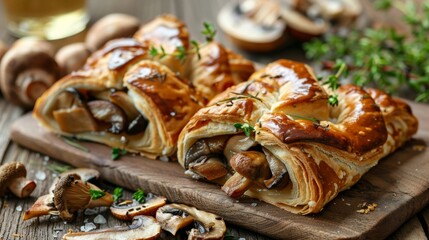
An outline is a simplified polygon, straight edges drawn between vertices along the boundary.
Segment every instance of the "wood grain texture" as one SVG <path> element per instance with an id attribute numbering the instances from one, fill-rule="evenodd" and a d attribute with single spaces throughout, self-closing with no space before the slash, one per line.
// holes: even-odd
<path id="1" fill-rule="evenodd" d="M 117 161 L 111 161 L 110 148 L 95 143 L 85 142 L 81 143 L 91 151 L 84 152 L 65 143 L 57 136 L 38 126 L 37 122 L 28 114 L 14 123 L 11 138 L 20 144 L 79 167 L 91 167 L 100 170 L 103 178 L 118 185 L 133 189 L 140 186 L 149 191 L 165 196 L 172 201 L 190 204 L 202 209 L 215 212 L 225 218 L 230 223 L 253 230 L 265 235 L 275 238 L 289 239 L 302 238 L 307 239 L 320 237 L 326 239 L 355 239 L 359 238 L 380 239 L 386 237 L 408 219 L 424 207 L 429 202 L 429 161 L 429 150 L 417 151 L 415 146 L 426 146 L 429 141 L 429 115 L 425 114 L 429 111 L 428 105 L 412 104 L 412 108 L 418 117 L 421 124 L 419 131 L 413 140 L 393 154 L 382 160 L 377 166 L 372 169 L 351 189 L 343 192 L 336 198 L 319 214 L 308 216 L 300 216 L 292 214 L 256 200 L 245 198 L 238 201 L 227 197 L 216 185 L 194 181 L 183 174 L 183 170 L 177 163 L 149 160 L 139 156 L 126 156 Z M 377 209 L 369 214 L 360 214 L 356 212 L 363 202 L 379 204 Z M 258 206 L 251 206 L 254 202 Z"/>

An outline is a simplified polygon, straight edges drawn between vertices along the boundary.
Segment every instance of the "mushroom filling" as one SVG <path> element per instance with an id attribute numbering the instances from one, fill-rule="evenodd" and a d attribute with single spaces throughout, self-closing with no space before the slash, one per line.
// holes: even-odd
<path id="1" fill-rule="evenodd" d="M 290 178 L 286 167 L 284 163 L 276 157 L 267 149 L 256 143 L 252 137 L 247 137 L 244 135 L 234 135 L 232 136 L 218 136 L 200 139 L 191 146 L 185 156 L 185 167 L 188 173 L 196 174 L 204 178 L 209 181 L 219 179 L 223 177 L 230 176 L 223 185 L 222 190 L 232 197 L 241 197 L 247 190 L 253 186 L 260 188 L 280 190 L 286 187 L 290 182 Z"/>
<path id="2" fill-rule="evenodd" d="M 129 135 L 134 135 L 142 133 L 146 130 L 149 121 L 136 109 L 126 92 L 115 90 L 111 91 L 91 92 L 83 90 L 78 90 L 74 88 L 69 88 L 59 95 L 53 112 L 53 116 L 62 131 L 69 133 L 91 132 L 95 131 L 100 132 L 109 132 L 115 134 L 125 133 Z"/>

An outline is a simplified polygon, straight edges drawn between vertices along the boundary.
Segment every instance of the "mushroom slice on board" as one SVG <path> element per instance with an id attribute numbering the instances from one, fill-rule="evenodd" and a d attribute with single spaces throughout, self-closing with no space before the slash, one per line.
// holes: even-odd
<path id="1" fill-rule="evenodd" d="M 226 231 L 226 226 L 223 218 L 211 213 L 204 211 L 182 204 L 168 204 L 158 209 L 156 215 L 156 219 L 160 222 L 162 229 L 167 231 L 175 235 L 178 230 L 187 226 L 193 223 L 195 228 L 192 229 L 189 234 L 188 239 L 209 239 L 213 240 L 218 239 L 222 239 Z"/>
<path id="2" fill-rule="evenodd" d="M 113 204 L 110 208 L 112 215 L 117 218 L 123 220 L 130 220 L 134 217 L 138 215 L 148 215 L 152 216 L 156 214 L 157 209 L 165 205 L 167 200 L 165 197 L 159 196 L 153 195 L 155 194 L 147 193 L 144 203 L 140 203 L 135 200 L 128 200 Z"/>
<path id="3" fill-rule="evenodd" d="M 70 232 L 64 235 L 62 239 L 69 240 L 76 240 L 83 239 L 81 240 L 110 239 L 134 239 L 149 240 L 156 239 L 160 236 L 161 230 L 160 224 L 152 217 L 148 216 L 137 216 L 133 218 L 133 224 L 125 227 L 118 227 L 106 229 L 99 230 L 90 232 Z"/>
<path id="4" fill-rule="evenodd" d="M 38 217 L 51 214 L 56 216 L 56 209 L 53 200 L 54 197 L 53 194 L 48 194 L 42 196 L 38 198 L 31 208 L 24 212 L 23 220 L 28 220 L 32 218 Z"/>
<path id="5" fill-rule="evenodd" d="M 4 195 L 8 189 L 15 195 L 20 198 L 24 198 L 28 196 L 33 192 L 37 185 L 35 181 L 26 179 L 26 174 L 27 174 L 25 166 L 21 163 L 17 162 L 11 162 L 6 164 L 5 164 L 0 167 L 0 198 Z"/>
<path id="6" fill-rule="evenodd" d="M 84 168 L 75 168 L 77 169 L 72 169 L 64 172 L 60 174 L 57 178 L 54 179 L 49 189 L 49 193 L 52 193 L 55 188 L 55 187 L 59 180 L 69 174 L 73 173 L 79 175 L 79 176 L 83 182 L 89 182 L 93 184 L 99 179 L 100 175 L 99 171 L 95 170 L 96 169 Z"/>

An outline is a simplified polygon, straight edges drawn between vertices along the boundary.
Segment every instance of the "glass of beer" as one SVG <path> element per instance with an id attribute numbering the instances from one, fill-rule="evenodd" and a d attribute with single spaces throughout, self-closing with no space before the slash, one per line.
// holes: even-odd
<path id="1" fill-rule="evenodd" d="M 35 36 L 51 40 L 68 37 L 78 33 L 84 30 L 89 20 L 89 17 L 86 8 L 86 0 L 3 0 L 3 4 L 7 20 L 8 30 L 14 35 L 18 37 L 29 36 Z"/>

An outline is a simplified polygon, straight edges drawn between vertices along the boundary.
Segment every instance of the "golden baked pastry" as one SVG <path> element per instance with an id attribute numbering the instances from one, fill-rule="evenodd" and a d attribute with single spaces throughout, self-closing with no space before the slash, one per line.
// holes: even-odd
<path id="1" fill-rule="evenodd" d="M 200 62 L 189 60 L 195 57 L 193 53 L 189 52 L 188 63 L 176 58 L 175 54 L 181 46 L 187 51 L 189 46 L 189 35 L 185 25 L 172 15 L 163 15 L 142 26 L 133 38 L 111 40 L 101 49 L 91 55 L 82 69 L 72 73 L 56 83 L 38 99 L 33 114 L 40 123 L 52 131 L 65 135 L 93 141 L 134 152 L 139 152 L 151 158 L 164 156 L 171 157 L 176 151 L 176 144 L 180 132 L 195 112 L 204 105 L 203 98 L 197 94 L 196 90 L 209 86 L 216 85 L 215 80 L 225 78 L 224 73 L 232 75 L 229 65 L 228 53 L 209 57 L 216 62 L 225 61 L 226 65 L 206 66 L 207 72 L 213 71 L 210 79 L 192 82 L 187 74 L 192 66 L 197 66 Z M 232 79 L 216 88 L 210 89 L 210 94 L 203 96 L 208 100 L 234 83 Z M 211 45 L 217 45 L 219 50 L 224 48 L 219 44 L 211 43 L 201 51 L 201 63 L 207 64 L 208 58 L 204 51 Z M 234 66 L 250 64 L 245 60 L 231 54 Z M 150 48 L 164 49 L 166 56 L 151 56 Z M 202 73 L 193 73 L 194 79 L 201 79 Z M 245 69 L 236 67 L 242 76 Z M 199 69 L 205 69 L 202 64 Z"/>
<path id="2" fill-rule="evenodd" d="M 382 158 L 392 152 L 409 139 L 417 130 L 418 123 L 407 104 L 378 90 L 366 90 L 354 85 L 343 85 L 337 90 L 339 105 L 334 107 L 328 104 L 328 90 L 319 84 L 311 69 L 306 64 L 285 60 L 280 60 L 270 64 L 252 75 L 249 81 L 232 87 L 215 97 L 207 107 L 201 109 L 193 116 L 180 135 L 178 145 L 178 159 L 180 163 L 192 177 L 205 179 L 223 185 L 222 190 L 232 197 L 238 197 L 244 194 L 258 199 L 295 213 L 306 214 L 318 212 L 341 191 L 352 186 L 372 167 Z"/>

